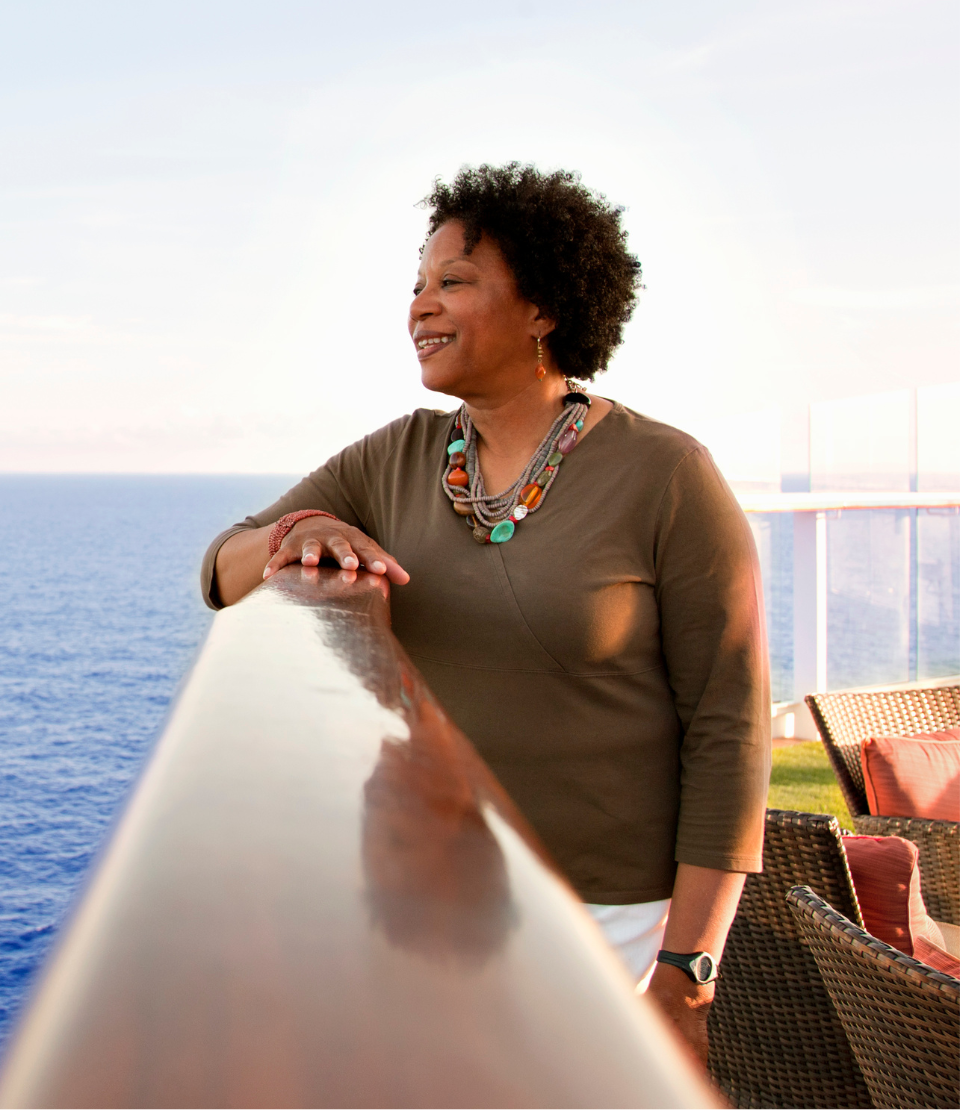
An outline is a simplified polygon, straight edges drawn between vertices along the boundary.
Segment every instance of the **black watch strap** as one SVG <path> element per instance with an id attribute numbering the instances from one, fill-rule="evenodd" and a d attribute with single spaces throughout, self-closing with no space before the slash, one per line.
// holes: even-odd
<path id="1" fill-rule="evenodd" d="M 684 954 L 676 953 L 665 950 L 659 950 L 657 957 L 657 962 L 667 964 L 681 969 L 695 984 L 704 985 L 715 981 L 720 978 L 717 961 L 711 954 L 703 951 Z"/>

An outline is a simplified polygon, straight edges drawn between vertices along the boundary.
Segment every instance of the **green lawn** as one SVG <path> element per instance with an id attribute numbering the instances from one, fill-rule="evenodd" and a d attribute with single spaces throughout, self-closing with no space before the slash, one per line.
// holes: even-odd
<path id="1" fill-rule="evenodd" d="M 822 744 L 817 741 L 774 747 L 768 807 L 836 815 L 842 828 L 853 830 L 853 823 Z"/>

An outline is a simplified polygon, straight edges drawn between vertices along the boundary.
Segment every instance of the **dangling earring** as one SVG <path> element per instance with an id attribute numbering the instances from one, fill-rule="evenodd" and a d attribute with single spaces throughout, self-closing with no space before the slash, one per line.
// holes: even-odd
<path id="1" fill-rule="evenodd" d="M 539 335 L 536 340 L 537 344 L 537 363 L 536 376 L 539 381 L 542 381 L 546 373 L 546 369 L 543 363 L 543 355 L 541 341 Z"/>

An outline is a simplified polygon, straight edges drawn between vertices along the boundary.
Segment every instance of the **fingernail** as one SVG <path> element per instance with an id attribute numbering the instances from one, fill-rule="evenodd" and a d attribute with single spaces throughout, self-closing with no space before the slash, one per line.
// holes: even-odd
<path id="1" fill-rule="evenodd" d="M 371 570 L 376 573 L 384 573 L 386 570 L 386 565 L 378 560 L 373 562 L 369 565 Z"/>
<path id="2" fill-rule="evenodd" d="M 271 567 L 267 566 L 269 567 L 265 567 L 263 574 L 263 579 L 268 578 L 272 573 Z"/>
<path id="3" fill-rule="evenodd" d="M 343 561 L 342 566 L 346 569 L 355 569 L 359 565 L 357 559 L 352 556 L 348 556 Z"/>

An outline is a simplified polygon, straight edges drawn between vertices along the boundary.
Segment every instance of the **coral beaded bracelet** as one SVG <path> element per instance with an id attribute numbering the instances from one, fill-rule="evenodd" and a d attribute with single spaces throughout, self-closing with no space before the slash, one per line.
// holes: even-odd
<path id="1" fill-rule="evenodd" d="M 317 516 L 325 517 L 335 520 L 340 520 L 332 514 L 318 510 L 302 510 L 284 515 L 275 524 L 269 535 L 269 553 L 271 557 L 275 555 L 279 549 L 284 538 L 297 522 L 308 517 Z"/>

